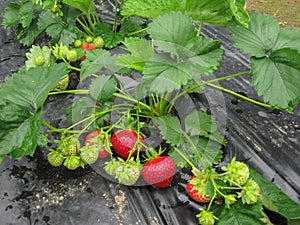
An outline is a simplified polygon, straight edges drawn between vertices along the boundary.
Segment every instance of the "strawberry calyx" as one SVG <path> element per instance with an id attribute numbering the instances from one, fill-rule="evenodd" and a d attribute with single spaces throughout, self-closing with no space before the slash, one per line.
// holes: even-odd
<path id="1" fill-rule="evenodd" d="M 243 187 L 242 191 L 238 193 L 238 198 L 241 198 L 244 205 L 245 204 L 253 204 L 257 203 L 258 200 L 260 196 L 260 191 L 261 191 L 259 186 L 258 183 L 251 179 L 249 179 Z"/>
<path id="2" fill-rule="evenodd" d="M 199 222 L 199 224 L 206 225 L 214 225 L 216 220 L 217 220 L 219 219 L 215 216 L 214 216 L 213 212 L 210 211 L 202 208 L 200 208 L 200 210 L 201 212 L 195 216 L 198 218 Z"/>
<path id="3" fill-rule="evenodd" d="M 125 161 L 121 158 L 117 158 L 120 162 L 120 164 L 116 169 L 115 177 L 119 182 L 120 183 L 128 186 L 133 185 L 136 183 L 140 176 L 141 172 L 141 165 L 139 161 L 135 161 L 134 158 L 130 158 L 130 159 Z"/>
<path id="4" fill-rule="evenodd" d="M 227 166 L 223 166 L 221 170 L 225 171 L 224 175 L 224 180 L 230 184 L 232 186 L 236 186 L 240 187 L 244 185 L 248 180 L 250 175 L 250 171 L 248 166 L 245 163 L 237 161 L 235 157 L 233 157 L 231 161 Z"/>

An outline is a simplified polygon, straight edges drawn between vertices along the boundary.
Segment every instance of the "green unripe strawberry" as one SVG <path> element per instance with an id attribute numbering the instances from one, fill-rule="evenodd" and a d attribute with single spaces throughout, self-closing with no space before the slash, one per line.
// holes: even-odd
<path id="1" fill-rule="evenodd" d="M 68 51 L 69 51 L 68 47 L 61 44 L 60 45 L 56 44 L 53 48 L 53 55 L 58 59 L 65 59 L 67 56 Z"/>
<path id="2" fill-rule="evenodd" d="M 67 156 L 64 162 L 64 166 L 66 166 L 66 168 L 70 170 L 74 170 L 78 168 L 81 164 L 81 160 L 79 156 L 69 155 L 71 156 Z"/>
<path id="3" fill-rule="evenodd" d="M 94 39 L 92 36 L 87 36 L 85 39 L 86 42 L 88 43 L 92 43 Z"/>
<path id="4" fill-rule="evenodd" d="M 48 161 L 52 166 L 56 167 L 61 166 L 64 160 L 64 156 L 58 151 L 50 151 L 47 156 L 48 160 Z"/>
<path id="5" fill-rule="evenodd" d="M 197 215 L 198 221 L 199 219 L 199 224 L 204 225 L 214 225 L 217 218 L 215 217 L 211 211 L 206 210 L 202 208 L 201 207 L 201 212 Z"/>
<path id="6" fill-rule="evenodd" d="M 44 59 L 43 55 L 38 55 L 40 56 L 37 56 L 34 60 L 35 65 L 37 66 L 41 66 L 45 64 L 45 57 Z"/>
<path id="7" fill-rule="evenodd" d="M 98 158 L 98 154 L 99 150 L 98 149 L 88 145 L 83 146 L 80 150 L 80 156 L 83 161 L 88 164 L 92 164 L 96 162 Z"/>
<path id="8" fill-rule="evenodd" d="M 83 43 L 82 40 L 78 39 L 77 38 L 74 42 L 74 47 L 79 48 L 81 47 Z"/>
<path id="9" fill-rule="evenodd" d="M 67 60 L 71 61 L 72 62 L 78 61 L 76 60 L 78 59 L 76 50 L 69 50 L 67 54 Z"/>
<path id="10" fill-rule="evenodd" d="M 250 178 L 244 186 L 243 189 L 239 194 L 238 192 L 238 197 L 241 198 L 242 198 L 242 202 L 245 204 L 253 204 L 257 203 L 258 200 L 260 196 L 260 188 L 258 184 L 258 183 L 251 179 Z"/>
<path id="11" fill-rule="evenodd" d="M 77 155 L 80 147 L 80 143 L 77 136 L 72 135 L 71 136 L 63 137 L 60 142 L 58 148 L 61 153 L 65 156 L 73 155 Z"/>
<path id="12" fill-rule="evenodd" d="M 122 167 L 122 164 L 119 160 L 113 159 L 112 160 L 105 163 L 105 167 L 104 168 L 107 173 L 113 177 L 117 176 L 116 175 L 116 171 L 121 165 Z"/>
<path id="13" fill-rule="evenodd" d="M 96 37 L 93 42 L 94 46 L 97 48 L 103 48 L 104 44 L 104 40 L 100 37 Z"/>
<path id="14" fill-rule="evenodd" d="M 140 176 L 141 172 L 140 168 L 138 165 L 134 165 L 123 163 L 125 164 L 121 163 L 123 164 L 116 169 L 116 174 L 115 176 L 121 184 L 128 185 L 128 186 L 133 185 L 136 183 Z"/>
<path id="15" fill-rule="evenodd" d="M 223 170 L 226 171 L 226 175 L 224 176 L 224 180 L 228 182 L 232 186 L 242 186 L 248 181 L 250 174 L 249 168 L 246 164 L 242 162 L 236 161 L 236 160 L 235 156 L 230 163 L 225 167 L 222 167 Z"/>

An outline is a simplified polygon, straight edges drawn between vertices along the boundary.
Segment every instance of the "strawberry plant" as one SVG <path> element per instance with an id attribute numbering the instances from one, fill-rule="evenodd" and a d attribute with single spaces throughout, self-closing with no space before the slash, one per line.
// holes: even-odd
<path id="1" fill-rule="evenodd" d="M 60 0 L 52 1 L 42 0 L 34 1 L 26 0 L 9 3 L 4 14 L 3 24 L 5 28 L 16 26 L 16 35 L 21 43 L 30 47 L 25 65 L 6 79 L 0 88 L 0 126 L 0 163 L 8 155 L 15 159 L 28 155 L 33 156 L 37 147 L 48 145 L 48 133 L 58 133 L 57 148 L 50 150 L 47 157 L 50 164 L 56 167 L 64 166 L 72 171 L 89 165 L 96 168 L 98 160 L 103 160 L 104 171 L 118 182 L 127 185 L 133 185 L 144 181 L 143 185 L 152 185 L 158 188 L 166 188 L 171 185 L 177 169 L 185 167 L 190 168 L 191 177 L 186 185 L 189 196 L 202 205 L 197 216 L 200 224 L 235 224 L 268 224 L 264 208 L 284 216 L 291 224 L 299 219 L 299 206 L 245 164 L 233 158 L 229 164 L 221 167 L 223 150 L 226 146 L 226 138 L 214 115 L 193 104 L 191 96 L 203 96 L 210 100 L 215 96 L 209 96 L 208 88 L 216 89 L 262 107 L 293 112 L 293 107 L 300 104 L 300 64 L 300 30 L 280 29 L 276 20 L 270 16 L 253 11 L 249 15 L 245 10 L 245 1 L 224 0 L 184 1 L 171 0 L 149 1 L 127 0 L 116 5 L 114 23 L 102 21 L 94 1 Z M 235 46 L 250 57 L 250 71 L 238 71 L 217 78 L 213 76 L 221 66 L 225 53 L 221 41 L 202 35 L 203 23 L 228 27 Z M 65 127 L 55 127 L 43 118 L 48 97 L 74 95 L 74 101 L 63 110 L 69 124 Z M 252 84 L 263 101 L 256 100 L 216 84 L 243 75 L 251 75 Z M 50 40 L 49 46 L 38 46 L 35 42 L 42 33 Z M 77 89 L 71 89 L 68 84 L 72 73 L 76 73 L 79 84 Z M 286 208 L 281 206 L 281 201 L 287 202 Z M 287 206 L 296 210 L 290 212 Z"/>

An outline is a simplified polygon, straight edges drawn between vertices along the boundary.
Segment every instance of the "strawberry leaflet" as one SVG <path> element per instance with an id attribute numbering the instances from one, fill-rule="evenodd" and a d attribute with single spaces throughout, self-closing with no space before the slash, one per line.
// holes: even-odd
<path id="1" fill-rule="evenodd" d="M 248 29 L 235 22 L 229 23 L 229 28 L 232 33 L 232 38 L 235 42 L 235 46 L 241 49 L 242 51 L 250 56 L 251 64 L 251 71 L 253 75 L 252 81 L 257 90 L 258 94 L 264 98 L 264 100 L 274 106 L 278 106 L 281 108 L 287 108 L 295 103 L 293 102 L 300 97 L 300 91 L 299 87 L 300 83 L 299 77 L 300 71 L 299 63 L 300 59 L 300 44 L 299 46 L 300 32 L 297 30 L 292 30 L 286 29 L 280 30 L 277 21 L 273 18 L 264 14 L 259 14 L 256 12 L 252 12 Z"/>

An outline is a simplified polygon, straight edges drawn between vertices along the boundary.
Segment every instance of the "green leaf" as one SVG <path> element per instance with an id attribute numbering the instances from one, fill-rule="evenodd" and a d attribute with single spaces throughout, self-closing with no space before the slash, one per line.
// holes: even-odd
<path id="1" fill-rule="evenodd" d="M 95 34 L 96 36 L 100 36 L 103 38 L 104 42 L 104 46 L 107 48 L 113 48 L 117 46 L 123 39 L 125 35 L 126 34 L 120 31 L 119 32 L 115 32 L 110 24 L 103 22 L 98 22 L 95 27 Z"/>
<path id="2" fill-rule="evenodd" d="M 70 106 L 63 110 L 63 111 L 67 118 L 68 123 L 74 123 L 79 122 L 79 121 L 95 112 L 96 102 L 92 99 L 89 97 L 81 97 L 77 99 L 70 105 Z"/>
<path id="3" fill-rule="evenodd" d="M 182 143 L 182 139 L 181 126 L 180 122 L 177 117 L 173 116 L 159 116 L 161 117 L 154 118 L 154 122 L 157 124 L 161 134 L 166 141 L 168 143 L 172 145 L 172 146 L 181 144 Z"/>
<path id="4" fill-rule="evenodd" d="M 256 87 L 258 94 L 264 98 L 264 101 L 281 108 L 285 108 L 292 107 L 293 105 L 300 96 L 299 82 L 300 65 L 299 67 L 300 55 L 300 43 L 299 45 L 300 32 L 297 30 L 284 29 L 280 31 L 277 21 L 272 17 L 265 14 L 259 14 L 255 11 L 250 14 L 250 22 L 248 28 L 243 27 L 236 23 L 229 24 L 229 28 L 232 32 L 232 38 L 235 42 L 235 46 L 239 48 L 250 56 L 251 64 L 251 72 L 253 76 L 252 84 Z"/>
<path id="5" fill-rule="evenodd" d="M 300 52 L 290 49 L 281 49 L 273 51 L 269 58 L 264 58 L 260 59 L 252 58 L 251 61 L 251 70 L 254 75 L 253 78 L 253 83 L 257 89 L 258 94 L 263 96 L 265 101 L 269 102 L 272 105 L 277 105 L 282 108 L 288 108 L 290 101 L 294 100 L 300 97 L 300 80 L 298 79 L 300 72 L 299 64 L 300 58 Z"/>
<path id="6" fill-rule="evenodd" d="M 275 44 L 274 49 L 289 48 L 298 49 L 296 50 L 300 51 L 300 41 L 299 43 L 300 35 L 300 29 L 294 29 L 284 28 L 286 29 L 281 29 L 279 32 L 277 40 Z"/>
<path id="7" fill-rule="evenodd" d="M 230 8 L 236 20 L 241 24 L 246 27 L 248 26 L 249 20 L 250 20 L 249 15 L 246 9 L 246 0 L 228 0 L 229 4 L 230 4 Z"/>
<path id="8" fill-rule="evenodd" d="M 42 31 L 38 28 L 37 21 L 38 20 L 34 20 L 28 28 L 24 28 L 19 24 L 16 29 L 17 38 L 21 44 L 25 45 L 26 46 L 31 46 L 34 42 L 37 37 L 38 37 L 41 32 Z"/>
<path id="9" fill-rule="evenodd" d="M 105 75 L 101 75 L 93 81 L 89 88 L 91 97 L 97 101 L 103 104 L 107 102 L 113 102 L 114 100 L 114 95 L 113 95 L 115 92 L 118 84 L 116 80 L 116 79 L 111 76 Z"/>
<path id="10" fill-rule="evenodd" d="M 229 209 L 228 208 L 224 208 L 224 209 L 219 217 L 217 224 L 222 224 L 239 225 L 243 224 L 260 225 L 265 225 L 265 216 L 263 212 L 263 208 L 261 204 L 248 205 L 241 202 L 241 200 L 238 200 L 235 204 L 231 205 Z"/>
<path id="11" fill-rule="evenodd" d="M 126 67 L 135 69 L 139 71 L 143 71 L 145 63 L 148 59 L 154 55 L 154 51 L 152 47 L 149 42 L 145 39 L 137 38 L 126 38 L 123 43 L 126 46 L 126 50 L 130 52 L 131 54 L 120 56 L 120 58 L 118 58 L 117 63 L 122 65 Z"/>
<path id="12" fill-rule="evenodd" d="M 0 100 L 3 99 L 14 103 L 18 105 L 26 107 L 30 107 L 36 110 L 42 106 L 47 98 L 49 91 L 53 89 L 58 82 L 67 74 L 64 63 L 54 64 L 49 67 L 40 67 L 30 68 L 27 70 L 22 70 L 18 73 L 16 73 L 11 76 L 6 78 L 4 87 L 0 91 Z"/>
<path id="13" fill-rule="evenodd" d="M 179 63 L 175 62 L 169 55 L 165 54 L 156 54 L 147 61 L 145 65 L 143 75 L 144 73 L 143 82 L 149 86 L 149 91 L 153 93 L 157 92 L 158 93 L 171 92 L 175 90 L 179 90 L 182 85 L 186 85 L 189 79 L 191 79 L 191 75 L 189 74 L 189 70 L 186 69 L 190 67 L 185 62 Z"/>
<path id="14" fill-rule="evenodd" d="M 264 207 L 271 211 L 275 212 L 283 216 L 288 220 L 289 224 L 296 224 L 300 222 L 300 206 L 292 200 L 276 186 L 274 184 L 267 180 L 263 178 L 260 174 L 253 170 L 251 170 L 251 176 L 259 185 L 261 189 L 261 196 L 260 198 L 262 203 Z"/>
<path id="15" fill-rule="evenodd" d="M 20 10 L 20 23 L 21 23 L 23 28 L 25 28 L 29 27 L 34 17 L 34 11 L 35 7 L 32 1 L 26 1 L 22 3 Z"/>
<path id="16" fill-rule="evenodd" d="M 76 25 L 76 19 L 78 15 L 77 11 L 71 8 L 64 7 L 63 10 L 63 17 L 52 17 L 51 13 L 49 11 L 45 11 L 41 14 L 39 19 L 38 24 L 40 30 L 46 30 L 47 34 L 57 43 L 62 43 L 63 45 L 67 45 L 72 44 L 74 40 L 77 36 L 76 34 L 77 30 Z"/>
<path id="17" fill-rule="evenodd" d="M 185 118 L 185 131 L 188 133 L 192 136 L 206 136 L 211 133 L 213 133 L 217 131 L 217 125 L 210 115 L 202 111 L 195 111 L 191 113 Z"/>
<path id="18" fill-rule="evenodd" d="M 20 15 L 20 11 L 21 5 L 19 3 L 15 2 L 9 2 L 3 14 L 3 20 L 2 24 L 4 27 L 6 29 L 18 23 L 19 23 L 21 17 Z"/>
<path id="19" fill-rule="evenodd" d="M 186 140 L 179 146 L 178 147 L 183 154 L 198 168 L 203 167 L 201 168 L 206 168 L 211 166 L 214 164 L 218 164 L 222 158 L 221 144 L 204 137 L 194 136 L 192 137 L 190 137 L 190 138 L 197 150 L 201 157 L 201 160 L 198 156 L 193 146 L 187 141 Z M 175 161 L 177 165 L 183 166 L 187 164 L 187 162 L 174 150 L 172 150 L 169 154 Z"/>
<path id="20" fill-rule="evenodd" d="M 63 3 L 71 6 L 75 8 L 80 10 L 81 11 L 86 14 L 88 14 L 93 10 L 95 9 L 94 1 L 92 0 L 63 0 Z"/>
<path id="21" fill-rule="evenodd" d="M 235 43 L 234 45 L 248 55 L 253 56 L 258 58 L 265 57 L 268 51 L 270 51 L 276 42 L 279 30 L 279 25 L 275 18 L 262 13 L 263 14 L 259 14 L 253 10 L 250 15 L 250 22 L 247 28 L 236 22 L 232 22 L 228 24 L 228 27 L 232 33 L 231 38 Z"/>
<path id="22" fill-rule="evenodd" d="M 89 76 L 98 72 L 102 69 L 104 68 L 110 70 L 108 71 L 116 72 L 121 69 L 122 69 L 122 66 L 118 65 L 116 65 L 116 61 L 118 57 L 117 55 L 112 55 L 107 51 L 103 49 L 98 49 L 91 51 L 87 51 L 86 54 L 87 58 L 81 64 L 80 79 L 83 80 L 87 78 Z"/>
<path id="23" fill-rule="evenodd" d="M 135 0 L 127 0 L 124 5 L 122 9 L 121 14 L 124 16 L 130 16 L 135 15 L 148 18 L 154 18 L 165 13 L 165 12 L 176 11 L 181 7 L 182 1 L 174 0 L 145 0 L 141 1 Z"/>
<path id="24" fill-rule="evenodd" d="M 14 117 L 8 116 L 8 114 L 12 115 L 12 112 L 5 115 L 1 114 L 1 118 L 0 123 L 6 122 L 2 119 L 10 119 L 10 127 L 5 130 L 1 130 L 0 141 L 0 155 L 5 155 L 10 153 L 12 158 L 20 158 L 26 154 L 30 155 L 32 156 L 38 144 L 43 136 L 42 133 L 42 110 L 37 111 L 34 115 L 28 113 L 27 117 L 24 117 L 25 110 L 18 106 L 12 105 L 14 104 L 9 104 L 4 106 L 6 110 L 13 110 L 18 109 L 18 111 L 14 111 L 15 115 Z M 15 120 L 11 119 L 15 118 Z"/>
<path id="25" fill-rule="evenodd" d="M 149 24 L 149 28 L 148 32 L 150 36 L 154 41 L 159 40 L 165 42 L 169 42 L 175 45 L 189 49 L 191 48 L 196 38 L 197 33 L 194 25 L 190 17 L 185 14 L 181 12 L 170 12 L 172 13 L 165 14 L 156 18 L 153 22 Z M 167 49 L 161 49 L 169 52 L 171 52 Z"/>
<path id="26" fill-rule="evenodd" d="M 187 13 L 193 20 L 200 21 L 207 23 L 224 26 L 226 22 L 227 22 L 232 19 L 233 15 L 229 5 L 228 1 L 222 0 L 188 0 L 184 1 L 186 2 L 185 6 L 181 9 L 182 11 Z"/>

